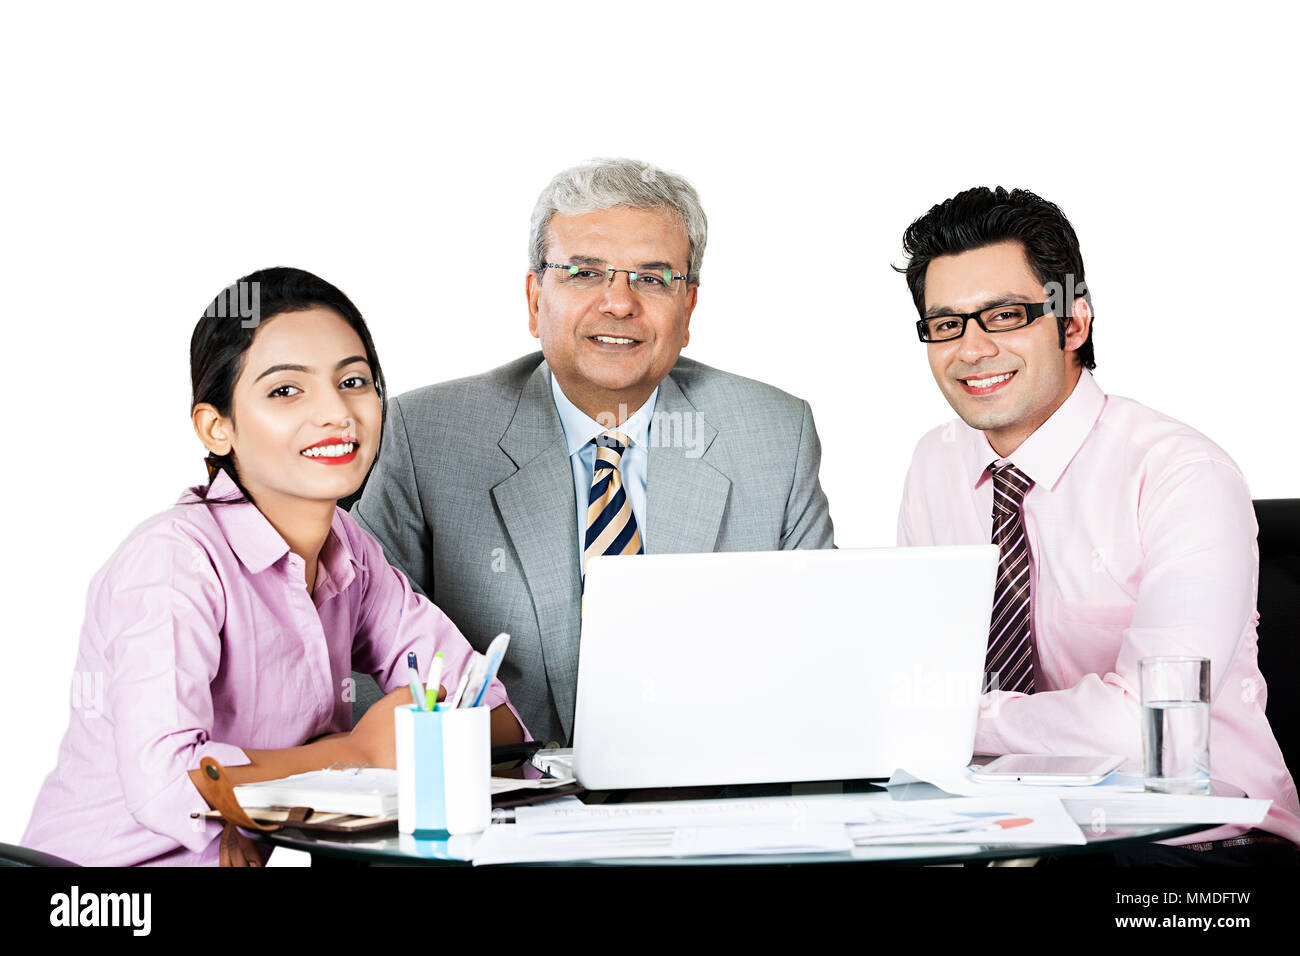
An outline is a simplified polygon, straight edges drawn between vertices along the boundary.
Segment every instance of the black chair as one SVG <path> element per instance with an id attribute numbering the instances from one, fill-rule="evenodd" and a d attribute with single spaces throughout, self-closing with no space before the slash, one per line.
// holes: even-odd
<path id="1" fill-rule="evenodd" d="M 1300 775 L 1300 499 L 1257 499 L 1254 504 L 1259 529 L 1258 542 L 1260 557 L 1258 600 L 1258 665 L 1268 687 L 1267 716 L 1293 779 Z"/>
<path id="2" fill-rule="evenodd" d="M 78 867 L 78 864 L 56 856 L 20 846 L 0 843 L 0 867 Z"/>

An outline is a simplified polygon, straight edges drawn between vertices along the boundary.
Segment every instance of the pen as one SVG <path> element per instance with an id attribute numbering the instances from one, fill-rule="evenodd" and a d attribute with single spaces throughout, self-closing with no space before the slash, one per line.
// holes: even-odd
<path id="1" fill-rule="evenodd" d="M 477 707 L 481 704 L 491 679 L 491 675 L 500 661 L 499 655 L 493 657 L 484 670 L 483 679 L 482 683 L 478 688 L 469 707 Z"/>
<path id="2" fill-rule="evenodd" d="M 488 664 L 484 671 L 483 684 L 479 687 L 470 707 L 478 707 L 482 702 L 490 683 L 495 677 L 509 644 L 510 639 L 508 634 L 502 633 L 495 638 L 488 649 L 490 656 Z"/>
<path id="3" fill-rule="evenodd" d="M 488 659 L 483 655 L 476 652 L 471 665 L 468 669 L 468 678 L 462 694 L 456 705 L 457 708 L 469 706 L 471 701 L 475 695 Z"/>
<path id="4" fill-rule="evenodd" d="M 455 693 L 448 701 L 449 709 L 454 709 L 458 707 L 467 686 L 472 668 L 473 658 L 466 666 L 463 672 Z"/>
<path id="5" fill-rule="evenodd" d="M 437 706 L 437 695 L 444 663 L 444 655 L 440 651 L 434 655 L 425 693 L 428 710 L 435 710 Z"/>
<path id="6" fill-rule="evenodd" d="M 416 654 L 409 651 L 407 656 L 408 676 L 408 684 L 416 710 L 425 710 L 425 694 L 419 678 Z"/>

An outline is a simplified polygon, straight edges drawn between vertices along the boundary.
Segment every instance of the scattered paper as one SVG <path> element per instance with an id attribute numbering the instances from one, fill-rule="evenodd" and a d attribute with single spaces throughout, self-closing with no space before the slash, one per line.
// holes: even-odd
<path id="1" fill-rule="evenodd" d="M 534 832 L 565 832 L 738 825 L 798 825 L 876 820 L 877 814 L 873 807 L 890 807 L 886 793 L 874 797 L 853 795 L 822 795 L 787 798 L 726 799 L 578 805 L 571 803 L 516 808 L 515 827 Z"/>
<path id="2" fill-rule="evenodd" d="M 801 827 L 772 825 L 645 828 L 609 831 L 565 832 L 539 832 L 522 830 L 516 825 L 503 824 L 491 826 L 474 847 L 473 865 L 621 858 L 647 858 L 795 853 L 848 852 L 853 845 L 843 825 L 817 824 Z"/>
<path id="3" fill-rule="evenodd" d="M 515 823 L 492 826 L 474 851 L 474 864 L 592 859 L 780 853 L 845 852 L 852 847 L 918 843 L 1005 845 L 1084 844 L 1086 838 L 1057 799 L 1020 796 L 899 802 L 877 795 L 819 795 L 803 797 L 585 805 L 576 800 L 515 810 Z"/>
<path id="4" fill-rule="evenodd" d="M 1036 845 L 1049 844 L 1082 845 L 1088 841 L 1057 798 L 1039 798 L 1017 795 L 1012 797 L 960 798 L 926 801 L 914 801 L 890 804 L 889 809 L 898 811 L 898 819 L 891 823 L 879 822 L 850 824 L 849 831 L 857 845 L 940 843 L 991 845 Z"/>
<path id="5" fill-rule="evenodd" d="M 1145 792 L 1141 776 L 1112 773 L 1097 784 L 1078 786 L 1049 786 L 1007 781 L 986 781 L 971 774 L 966 767 L 945 771 L 930 771 L 919 776 L 904 769 L 897 770 L 885 787 L 890 788 L 927 783 L 955 796 L 1052 797 L 1060 799 L 1072 820 L 1092 827 L 1100 817 L 1108 825 L 1124 826 L 1186 823 L 1259 825 L 1267 814 L 1271 801 L 1218 796 L 1164 794 Z"/>

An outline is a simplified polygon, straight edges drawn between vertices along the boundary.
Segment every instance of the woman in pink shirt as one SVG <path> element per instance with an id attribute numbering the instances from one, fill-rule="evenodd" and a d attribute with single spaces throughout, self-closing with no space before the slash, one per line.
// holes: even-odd
<path id="1" fill-rule="evenodd" d="M 222 763 L 234 784 L 277 778 L 342 762 L 394 767 L 393 708 L 411 700 L 406 685 L 406 652 L 415 651 L 423 674 L 437 651 L 445 656 L 443 682 L 455 686 L 472 650 L 454 624 L 387 563 L 380 547 L 336 502 L 358 490 L 378 452 L 384 420 L 382 371 L 362 315 L 341 291 L 306 271 L 277 267 L 250 274 L 217 297 L 195 328 L 191 344 L 192 424 L 208 451 L 209 485 L 190 489 L 173 508 L 143 522 L 123 543 L 90 583 L 76 669 L 71 717 L 55 769 L 44 782 L 22 844 L 84 864 L 261 864 L 260 848 L 235 830 L 191 816 L 208 808 L 198 762 L 207 755 Z M 493 743 L 518 742 L 526 733 L 497 680 L 488 689 Z M 351 727 L 352 670 L 372 674 L 388 694 Z"/>

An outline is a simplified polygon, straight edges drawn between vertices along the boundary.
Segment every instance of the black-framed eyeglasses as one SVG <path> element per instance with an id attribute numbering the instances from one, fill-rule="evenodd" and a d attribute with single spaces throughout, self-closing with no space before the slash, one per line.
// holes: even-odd
<path id="1" fill-rule="evenodd" d="M 962 337 L 969 321 L 974 320 L 987 333 L 1009 332 L 1024 327 L 1051 311 L 1048 301 L 1042 303 L 1017 303 L 994 306 L 977 312 L 963 314 L 957 313 L 932 316 L 921 319 L 917 322 L 918 335 L 922 342 L 948 341 Z"/>
<path id="2" fill-rule="evenodd" d="M 643 270 L 617 269 L 611 266 L 590 263 L 570 264 L 543 263 L 542 269 L 560 270 L 559 280 L 564 287 L 576 291 L 592 291 L 607 283 L 612 284 L 617 273 L 627 273 L 630 288 L 637 292 L 654 297 L 671 296 L 675 291 L 677 281 L 684 281 L 688 277 L 674 272 L 671 268 Z"/>

